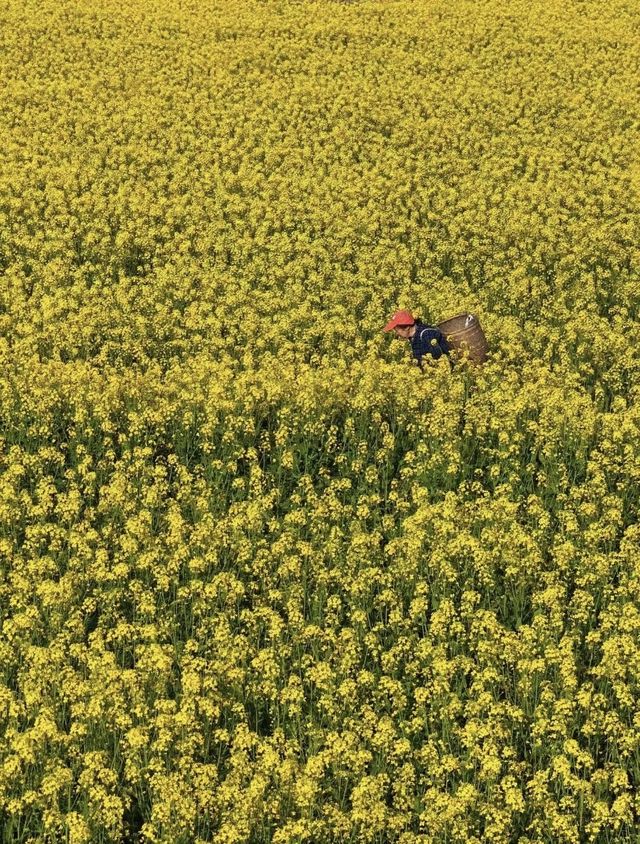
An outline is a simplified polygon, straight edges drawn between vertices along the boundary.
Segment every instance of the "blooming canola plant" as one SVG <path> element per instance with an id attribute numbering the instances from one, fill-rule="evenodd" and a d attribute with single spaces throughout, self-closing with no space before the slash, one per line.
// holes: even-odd
<path id="1" fill-rule="evenodd" d="M 448 1 L 219 0 L 215 3 L 70 0 L 7 0 L 0 10 L 0 151 L 0 829 L 10 842 L 372 842 L 636 842 L 640 815 L 640 530 L 639 320 L 640 290 L 640 9 L 628 2 Z M 424 377 L 408 364 L 404 344 L 388 342 L 381 328 L 396 309 L 420 313 L 432 326 L 455 313 L 477 313 L 492 350 L 482 367 L 426 358 Z"/>

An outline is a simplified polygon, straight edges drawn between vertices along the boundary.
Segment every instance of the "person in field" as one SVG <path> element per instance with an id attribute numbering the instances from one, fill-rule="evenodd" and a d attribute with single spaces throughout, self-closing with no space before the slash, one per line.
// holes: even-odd
<path id="1" fill-rule="evenodd" d="M 454 365 L 450 355 L 450 347 L 441 331 L 437 327 L 424 324 L 420 319 L 414 317 L 409 311 L 401 310 L 395 312 L 383 330 L 387 332 L 393 330 L 399 338 L 409 340 L 413 356 L 421 370 L 424 371 L 423 356 L 430 355 L 435 361 L 446 354 L 452 369 Z"/>

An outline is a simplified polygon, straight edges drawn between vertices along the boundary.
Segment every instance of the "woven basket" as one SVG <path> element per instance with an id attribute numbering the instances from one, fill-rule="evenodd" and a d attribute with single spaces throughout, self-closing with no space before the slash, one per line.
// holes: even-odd
<path id="1" fill-rule="evenodd" d="M 460 354 L 467 354 L 470 359 L 477 363 L 482 363 L 487 359 L 488 345 L 484 333 L 477 318 L 472 314 L 462 313 L 444 321 L 437 326 L 448 341 L 451 348 Z"/>

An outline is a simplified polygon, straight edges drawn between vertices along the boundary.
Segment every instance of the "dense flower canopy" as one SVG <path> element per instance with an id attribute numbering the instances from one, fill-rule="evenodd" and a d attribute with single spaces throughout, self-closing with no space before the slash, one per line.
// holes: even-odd
<path id="1" fill-rule="evenodd" d="M 640 343 L 640 7 L 627 1 L 470 0 L 157 0 L 7 0 L 0 9 L 0 154 L 0 825 L 8 842 L 134 842 L 530 842 L 635 841 L 640 820 Z M 478 316 L 491 345 L 488 363 L 412 367 L 408 348 L 381 331 L 395 309 L 407 308 L 432 324 L 465 310 Z"/>

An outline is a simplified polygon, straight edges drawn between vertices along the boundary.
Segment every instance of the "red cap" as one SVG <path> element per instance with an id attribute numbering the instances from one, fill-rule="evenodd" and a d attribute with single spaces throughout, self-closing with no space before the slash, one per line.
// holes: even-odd
<path id="1" fill-rule="evenodd" d="M 397 326 L 413 325 L 415 321 L 414 316 L 408 311 L 404 310 L 400 310 L 395 312 L 389 322 L 385 326 L 383 330 L 388 332 Z"/>

